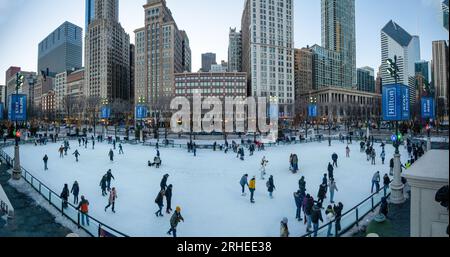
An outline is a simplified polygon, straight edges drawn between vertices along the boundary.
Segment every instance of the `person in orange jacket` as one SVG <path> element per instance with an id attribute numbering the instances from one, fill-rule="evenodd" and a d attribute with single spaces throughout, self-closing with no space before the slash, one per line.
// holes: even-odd
<path id="1" fill-rule="evenodd" d="M 83 227 L 85 223 L 84 219 L 85 220 L 86 219 L 87 226 L 89 226 L 89 218 L 88 214 L 89 210 L 89 201 L 83 196 L 81 196 L 81 200 L 77 208 L 77 210 L 80 210 L 81 216 L 81 222 Z"/>

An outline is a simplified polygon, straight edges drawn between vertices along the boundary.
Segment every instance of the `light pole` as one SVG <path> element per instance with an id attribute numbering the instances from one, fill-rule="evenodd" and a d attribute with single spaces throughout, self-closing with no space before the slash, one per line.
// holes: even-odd
<path id="1" fill-rule="evenodd" d="M 143 138 L 144 137 L 143 132 L 143 119 L 141 114 L 140 121 L 140 126 L 139 130 L 140 136 L 139 134 L 140 138 L 140 142 L 143 142 L 144 141 Z M 138 100 L 138 105 L 140 106 L 145 104 L 146 100 L 144 96 L 140 96 Z"/>
<path id="2" fill-rule="evenodd" d="M 390 199 L 392 204 L 401 204 L 405 202 L 405 199 L 403 191 L 404 190 L 404 186 L 401 180 L 401 156 L 399 150 L 400 141 L 399 128 L 398 120 L 395 121 L 396 127 L 396 139 L 394 143 L 395 148 L 394 161 L 394 177 L 393 181 L 391 185 L 391 195 Z M 387 71 L 395 80 L 395 84 L 397 84 L 399 77 L 398 72 L 399 74 L 399 69 L 397 65 L 397 57 L 395 55 L 394 60 L 390 59 L 386 60 L 389 67 Z"/>
<path id="3" fill-rule="evenodd" d="M 20 131 L 18 125 L 17 117 L 15 117 L 15 130 L 16 132 L 14 136 L 15 136 L 15 146 L 14 159 L 13 176 L 12 176 L 14 180 L 20 180 L 21 178 L 20 156 L 19 145 L 20 135 L 21 137 Z M 24 81 L 24 77 L 21 73 L 17 73 L 16 76 L 16 101 L 19 101 L 15 104 L 20 104 L 20 102 L 18 98 L 19 93 L 19 89 L 23 86 Z M 10 111 L 13 112 L 13 110 Z"/>
<path id="4" fill-rule="evenodd" d="M 101 115 L 105 117 L 101 117 L 103 118 L 103 131 L 102 133 L 105 138 L 107 137 L 107 127 L 105 130 L 105 128 L 107 124 L 108 117 L 105 115 Z M 108 98 L 104 98 L 103 97 L 102 102 L 103 107 L 107 107 L 107 106 L 109 103 Z"/>

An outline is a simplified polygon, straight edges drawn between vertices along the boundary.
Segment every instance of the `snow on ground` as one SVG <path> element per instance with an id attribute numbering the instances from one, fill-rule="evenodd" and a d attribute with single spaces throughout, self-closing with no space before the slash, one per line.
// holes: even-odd
<path id="1" fill-rule="evenodd" d="M 112 146 L 106 143 L 96 144 L 96 149 L 79 147 L 77 142 L 72 141 L 69 155 L 60 160 L 58 150 L 60 144 L 49 144 L 45 146 L 26 145 L 21 147 L 21 165 L 54 191 L 60 193 L 65 182 L 71 187 L 75 179 L 79 182 L 82 194 L 90 201 L 90 215 L 120 231 L 132 236 L 164 237 L 169 229 L 170 214 L 158 219 L 154 214 L 158 209 L 154 201 L 160 189 L 160 181 L 164 174 L 170 174 L 168 184 L 174 184 L 172 207 L 181 206 L 185 222 L 178 226 L 178 235 L 189 237 L 203 236 L 212 237 L 279 237 L 279 223 L 283 217 L 288 217 L 291 236 L 299 236 L 305 234 L 306 227 L 295 219 L 296 210 L 293 193 L 298 190 L 298 180 L 304 175 L 307 182 L 307 192 L 316 198 L 320 183 L 334 152 L 339 154 L 339 168 L 334 172 L 339 191 L 335 196 L 335 202 L 341 201 L 345 207 L 344 212 L 371 195 L 371 178 L 378 169 L 382 176 L 389 171 L 389 160 L 394 152 L 393 146 L 386 146 L 386 164 L 381 166 L 381 160 L 377 158 L 377 167 L 366 161 L 366 155 L 359 152 L 359 143 L 350 144 L 352 158 L 345 158 L 345 144 L 334 141 L 332 147 L 328 147 L 328 142 L 273 147 L 249 157 L 246 150 L 246 161 L 237 160 L 236 154 L 209 150 L 198 150 L 197 157 L 180 148 L 160 149 L 163 164 L 161 169 L 147 167 L 147 161 L 153 159 L 157 152 L 154 148 L 137 145 L 124 145 L 125 155 L 120 155 L 115 150 L 115 161 L 110 163 L 108 153 Z M 99 185 L 101 178 L 111 168 L 115 179 L 111 185 L 117 188 L 116 214 L 112 214 L 110 210 L 105 214 L 104 208 L 107 204 L 107 197 L 102 197 Z M 274 199 L 270 200 L 265 183 L 259 177 L 259 165 L 264 155 L 269 160 L 268 175 L 274 175 L 276 188 Z M 256 204 L 251 204 L 248 196 L 242 197 L 239 182 L 244 173 L 257 177 L 257 187 L 255 195 Z M 294 175 L 288 170 L 288 162 L 290 153 L 296 153 L 299 157 L 301 173 Z M 45 172 L 42 159 L 46 153 L 49 157 L 49 170 Z M 71 155 L 77 148 L 81 154 L 79 163 L 75 163 L 75 157 Z M 407 160 L 405 152 L 402 146 L 402 162 Z M 13 148 L 7 148 L 6 152 L 13 157 Z M 377 157 L 381 152 L 381 147 L 376 145 Z M 330 201 L 326 199 L 324 204 L 325 208 Z"/>

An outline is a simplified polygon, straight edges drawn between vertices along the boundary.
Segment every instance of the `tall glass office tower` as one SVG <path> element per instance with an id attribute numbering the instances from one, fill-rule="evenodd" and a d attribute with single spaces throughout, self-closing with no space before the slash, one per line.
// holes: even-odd
<path id="1" fill-rule="evenodd" d="M 86 12 L 85 19 L 85 29 L 86 33 L 88 31 L 88 27 L 91 22 L 95 19 L 95 0 L 86 0 L 85 9 L 86 7 L 85 14 Z"/>
<path id="2" fill-rule="evenodd" d="M 341 54 L 342 63 L 344 70 L 342 77 L 344 87 L 355 87 L 357 83 L 356 66 L 356 43 L 355 20 L 355 0 L 321 0 L 322 22 L 322 47 L 336 52 Z"/>

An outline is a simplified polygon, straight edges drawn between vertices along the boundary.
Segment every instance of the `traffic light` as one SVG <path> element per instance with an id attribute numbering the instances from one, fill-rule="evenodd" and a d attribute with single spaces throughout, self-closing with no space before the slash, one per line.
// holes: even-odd
<path id="1" fill-rule="evenodd" d="M 16 76 L 16 85 L 17 89 L 21 88 L 23 86 L 24 82 L 24 77 L 21 73 L 17 73 Z"/>

